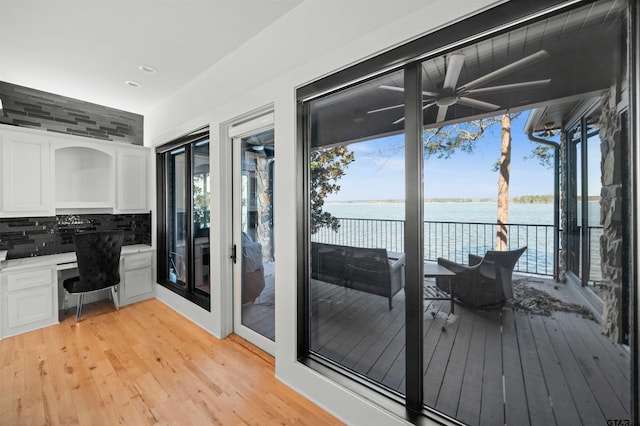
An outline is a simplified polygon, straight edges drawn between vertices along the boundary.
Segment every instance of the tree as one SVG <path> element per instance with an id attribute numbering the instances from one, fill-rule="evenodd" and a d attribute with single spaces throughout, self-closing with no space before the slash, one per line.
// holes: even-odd
<path id="1" fill-rule="evenodd" d="M 424 150 L 426 156 L 436 155 L 440 158 L 449 158 L 458 150 L 468 153 L 472 153 L 476 147 L 476 143 L 490 127 L 500 123 L 501 127 L 502 146 L 500 159 L 494 166 L 494 170 L 499 171 L 498 190 L 498 204 L 497 219 L 498 227 L 496 237 L 496 250 L 506 250 L 508 214 L 508 200 L 511 148 L 511 119 L 517 117 L 518 114 L 507 113 L 499 116 L 465 122 L 450 126 L 427 130 L 423 136 Z"/>
<path id="2" fill-rule="evenodd" d="M 344 146 L 335 146 L 327 148 L 319 148 L 312 151 L 310 157 L 310 181 L 311 227 L 311 233 L 313 234 L 323 227 L 327 227 L 337 232 L 340 225 L 338 219 L 327 212 L 323 211 L 324 201 L 329 194 L 339 192 L 340 186 L 337 182 L 343 176 L 348 165 L 354 161 L 354 153 L 350 151 Z"/>

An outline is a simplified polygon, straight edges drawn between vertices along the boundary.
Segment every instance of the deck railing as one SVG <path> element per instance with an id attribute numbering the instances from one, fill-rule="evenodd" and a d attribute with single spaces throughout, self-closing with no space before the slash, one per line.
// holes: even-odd
<path id="1" fill-rule="evenodd" d="M 424 221 L 424 254 L 425 260 L 435 261 L 440 256 L 460 263 L 467 263 L 469 254 L 481 255 L 495 247 L 497 223 L 464 222 Z M 311 237 L 315 242 L 372 248 L 385 248 L 389 251 L 404 252 L 404 221 L 394 220 L 339 218 L 340 228 L 336 232 L 324 227 Z M 554 236 L 556 232 L 554 225 L 518 224 L 507 224 L 508 236 L 507 247 L 512 250 L 526 245 L 528 249 L 518 262 L 515 269 L 519 272 L 554 276 Z"/>

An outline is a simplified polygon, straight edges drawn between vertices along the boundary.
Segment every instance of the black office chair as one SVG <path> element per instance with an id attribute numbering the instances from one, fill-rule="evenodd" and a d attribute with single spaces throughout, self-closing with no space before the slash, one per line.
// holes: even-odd
<path id="1" fill-rule="evenodd" d="M 65 279 L 63 283 L 64 288 L 71 294 L 78 294 L 78 303 L 76 315 L 76 322 L 80 322 L 84 294 L 110 288 L 116 310 L 119 310 L 117 291 L 117 286 L 120 282 L 119 264 L 124 235 L 123 231 L 101 231 L 99 232 L 83 232 L 74 234 L 73 238 L 76 252 L 79 276 Z M 65 312 L 66 310 L 66 297 L 65 299 Z"/>

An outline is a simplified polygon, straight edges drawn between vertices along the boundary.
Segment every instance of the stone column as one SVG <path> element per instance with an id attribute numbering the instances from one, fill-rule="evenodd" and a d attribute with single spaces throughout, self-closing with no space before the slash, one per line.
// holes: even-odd
<path id="1" fill-rule="evenodd" d="M 266 158 L 258 157 L 256 160 L 256 191 L 258 195 L 257 200 L 258 223 L 257 230 L 257 240 L 262 245 L 263 259 L 264 262 L 270 262 L 274 261 L 273 250 L 273 183 L 271 173 L 273 158 Z"/>
<path id="2" fill-rule="evenodd" d="M 568 229 L 568 215 L 566 205 L 566 196 L 568 187 L 567 152 L 567 138 L 565 132 L 561 132 L 561 137 L 559 153 L 560 157 L 559 173 L 560 191 L 559 197 L 560 197 L 559 203 L 561 211 L 560 224 L 560 229 L 565 231 L 561 234 L 560 247 L 560 253 L 556 254 L 559 256 L 558 273 L 558 281 L 563 283 L 566 282 L 568 247 L 568 238 L 566 230 Z"/>
<path id="3" fill-rule="evenodd" d="M 624 167 L 622 163 L 623 141 L 621 141 L 616 104 L 616 90 L 612 89 L 602 106 L 602 112 L 599 125 L 600 129 L 601 150 L 602 160 L 601 165 L 602 183 L 600 207 L 601 211 L 601 223 L 604 232 L 600 238 L 600 253 L 603 282 L 605 289 L 604 293 L 603 326 L 604 332 L 614 343 L 619 343 L 623 340 L 622 329 L 622 314 L 623 310 L 621 288 L 623 281 L 623 258 L 622 253 L 624 249 L 623 235 L 625 216 L 623 209 L 623 183 L 621 171 Z"/>

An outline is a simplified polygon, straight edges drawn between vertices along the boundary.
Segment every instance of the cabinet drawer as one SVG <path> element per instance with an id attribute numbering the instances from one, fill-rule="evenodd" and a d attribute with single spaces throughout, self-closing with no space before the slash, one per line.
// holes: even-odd
<path id="1" fill-rule="evenodd" d="M 53 279 L 52 269 L 42 269 L 38 270 L 34 270 L 12 273 L 6 275 L 7 283 L 7 289 L 9 292 L 28 289 L 48 285 L 52 285 Z"/>
<path id="2" fill-rule="evenodd" d="M 124 258 L 126 271 L 143 268 L 150 267 L 152 263 L 152 252 L 145 252 L 143 253 L 138 253 L 127 255 Z"/>

